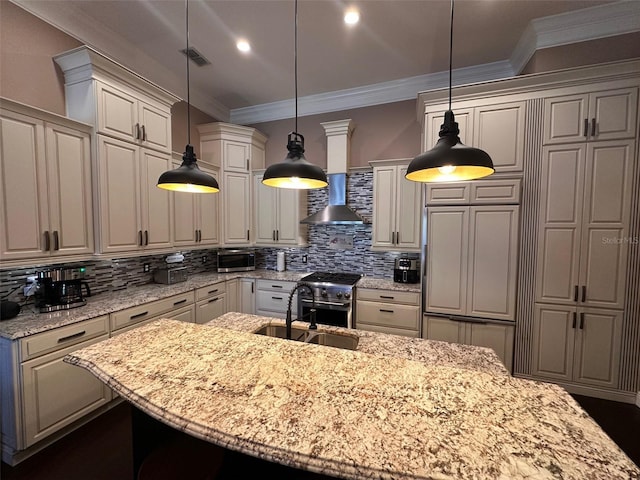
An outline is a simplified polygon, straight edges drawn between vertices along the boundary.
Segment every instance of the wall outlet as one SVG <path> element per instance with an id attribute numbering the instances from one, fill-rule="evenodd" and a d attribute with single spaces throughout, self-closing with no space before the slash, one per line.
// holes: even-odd
<path id="1" fill-rule="evenodd" d="M 307 255 L 302 255 L 302 262 L 303 264 L 307 264 L 308 260 L 308 259 Z"/>
<path id="2" fill-rule="evenodd" d="M 150 264 L 148 263 L 144 263 L 143 266 L 143 272 L 147 273 L 150 272 Z"/>
<path id="3" fill-rule="evenodd" d="M 206 264 L 208 260 L 208 257 L 205 255 L 204 254 L 201 258 L 201 260 L 202 264 Z"/>

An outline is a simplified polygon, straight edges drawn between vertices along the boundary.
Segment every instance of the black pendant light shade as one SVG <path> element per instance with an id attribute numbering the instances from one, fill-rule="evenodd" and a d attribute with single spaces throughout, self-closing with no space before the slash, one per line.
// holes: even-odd
<path id="1" fill-rule="evenodd" d="M 409 165 L 405 177 L 409 180 L 419 182 L 435 182 L 462 181 L 480 178 L 490 175 L 494 172 L 493 164 L 489 155 L 482 150 L 462 144 L 459 137 L 458 123 L 454 121 L 454 113 L 450 110 L 445 113 L 445 119 L 439 134 L 439 139 L 432 149 L 421 154 L 414 158 Z"/>
<path id="2" fill-rule="evenodd" d="M 326 187 L 328 183 L 325 172 L 319 167 L 308 162 L 304 156 L 304 137 L 296 132 L 291 132 L 288 136 L 288 140 L 287 147 L 288 153 L 284 161 L 274 164 L 267 168 L 263 176 L 262 183 L 268 186 L 280 188 L 299 189 L 313 189 Z"/>
<path id="3" fill-rule="evenodd" d="M 460 142 L 458 125 L 455 121 L 453 112 L 451 108 L 452 76 L 453 19 L 454 7 L 454 0 L 451 1 L 450 36 L 449 69 L 449 109 L 445 113 L 445 117 L 439 133 L 439 139 L 432 149 L 417 156 L 410 162 L 405 177 L 409 180 L 419 182 L 443 182 L 471 180 L 484 177 L 494 173 L 493 163 L 489 155 L 481 149 L 466 146 Z"/>
<path id="4" fill-rule="evenodd" d="M 180 167 L 163 173 L 158 180 L 157 187 L 168 190 L 191 193 L 215 193 L 219 192 L 219 186 L 215 178 L 199 169 L 194 149 L 190 141 L 190 89 L 189 62 L 191 61 L 188 54 L 186 54 L 187 61 L 187 143 L 183 157 L 183 161 Z M 186 51 L 189 52 L 189 23 L 188 0 L 185 0 L 186 18 Z"/>
<path id="5" fill-rule="evenodd" d="M 200 170 L 196 162 L 196 157 L 192 145 L 186 145 L 186 150 L 183 155 L 183 161 L 180 167 L 163 173 L 158 180 L 157 187 L 168 190 L 195 193 L 215 193 L 219 192 L 219 185 L 214 177 Z"/>
<path id="6" fill-rule="evenodd" d="M 294 53 L 295 114 L 295 131 L 288 134 L 287 150 L 288 154 L 282 162 L 270 165 L 266 170 L 263 176 L 262 183 L 268 186 L 279 188 L 300 189 L 314 189 L 326 187 L 328 182 L 325 172 L 319 167 L 308 162 L 304 155 L 304 136 L 298 133 L 298 97 L 297 74 L 297 38 L 298 16 L 298 4 L 295 0 Z"/>

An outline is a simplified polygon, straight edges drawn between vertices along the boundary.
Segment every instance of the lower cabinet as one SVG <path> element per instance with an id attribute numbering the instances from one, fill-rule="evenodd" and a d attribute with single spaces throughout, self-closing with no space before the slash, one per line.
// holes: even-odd
<path id="1" fill-rule="evenodd" d="M 235 278 L 236 279 L 227 280 L 225 285 L 226 293 L 226 307 L 225 312 L 234 312 L 238 311 L 240 299 L 239 296 L 239 279 Z"/>
<path id="2" fill-rule="evenodd" d="M 226 301 L 226 281 L 221 281 L 208 286 L 199 288 L 195 291 L 196 305 L 196 323 L 201 324 L 206 323 L 222 315 L 227 312 Z"/>
<path id="3" fill-rule="evenodd" d="M 514 325 L 503 323 L 494 323 L 425 315 L 423 319 L 423 338 L 484 347 L 493 349 L 510 373 L 512 370 L 514 339 Z"/>
<path id="4" fill-rule="evenodd" d="M 543 304 L 536 304 L 535 310 L 533 339 L 534 343 L 532 373 L 536 376 L 553 380 L 602 387 L 617 388 L 619 367 L 621 353 L 622 311 L 605 309 L 573 307 Z"/>
<path id="5" fill-rule="evenodd" d="M 368 289 L 357 289 L 356 314 L 355 326 L 357 329 L 415 337 L 420 337 L 420 292 L 403 292 L 390 290 Z"/>
<path id="6" fill-rule="evenodd" d="M 110 321 L 112 334 L 122 333 L 132 327 L 140 326 L 143 322 L 153 320 L 160 318 L 173 318 L 171 314 L 183 314 L 184 319 L 184 313 L 179 310 L 185 307 L 193 306 L 194 300 L 194 292 L 190 291 L 163 299 L 143 304 L 110 314 Z"/>
<path id="7" fill-rule="evenodd" d="M 289 295 L 292 289 L 296 286 L 296 282 L 257 279 L 256 284 L 256 297 L 255 306 L 257 315 L 281 318 L 286 318 Z M 293 320 L 297 315 L 297 293 L 293 296 L 291 306 Z"/>
<path id="8" fill-rule="evenodd" d="M 247 278 L 241 278 L 239 281 L 239 312 L 243 313 L 252 314 L 256 314 L 256 280 Z"/>

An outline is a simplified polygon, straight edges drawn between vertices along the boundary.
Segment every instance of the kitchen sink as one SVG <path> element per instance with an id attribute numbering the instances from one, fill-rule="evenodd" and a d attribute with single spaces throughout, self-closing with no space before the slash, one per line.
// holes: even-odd
<path id="1" fill-rule="evenodd" d="M 333 333 L 315 330 L 310 330 L 292 327 L 292 340 L 307 343 L 322 345 L 351 350 L 356 350 L 359 338 L 353 335 Z M 256 334 L 285 339 L 286 337 L 286 327 L 279 325 L 266 325 L 253 332 Z"/>

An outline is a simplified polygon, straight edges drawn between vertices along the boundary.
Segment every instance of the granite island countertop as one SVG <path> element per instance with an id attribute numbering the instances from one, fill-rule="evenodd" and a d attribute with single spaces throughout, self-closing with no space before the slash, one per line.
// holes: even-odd
<path id="1" fill-rule="evenodd" d="M 226 314 L 219 324 L 197 325 L 171 320 L 159 320 L 69 354 L 64 361 L 86 368 L 139 409 L 172 427 L 221 446 L 290 466 L 343 478 L 506 479 L 558 478 L 569 479 L 640 479 L 640 471 L 631 461 L 561 387 L 482 371 L 465 369 L 406 358 L 293 342 L 229 328 L 234 321 L 241 324 L 241 314 Z"/>

